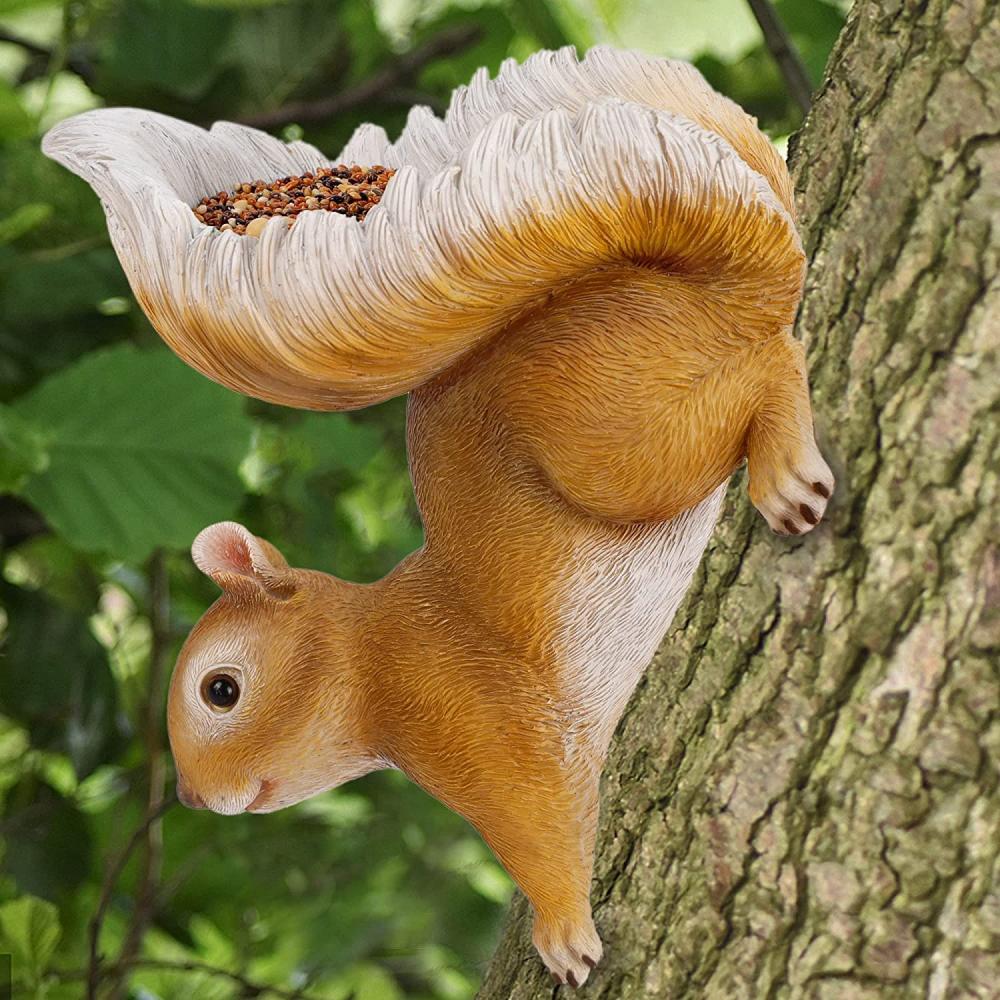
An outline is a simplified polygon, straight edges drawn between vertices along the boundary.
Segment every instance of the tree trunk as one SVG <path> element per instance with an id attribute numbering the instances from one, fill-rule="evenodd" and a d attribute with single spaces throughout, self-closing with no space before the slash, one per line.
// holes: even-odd
<path id="1" fill-rule="evenodd" d="M 747 501 L 741 475 L 734 480 L 722 521 L 698 578 L 619 728 L 606 772 L 593 897 L 607 956 L 580 993 L 582 998 L 947 998 L 1000 996 L 1000 429 L 1000 283 L 997 276 L 1000 209 L 1000 23 L 997 0 L 860 0 L 852 11 L 792 160 L 810 269 L 798 330 L 808 347 L 821 445 L 839 480 L 829 519 L 802 540 L 773 536 Z M 553 986 L 530 948 L 528 906 L 518 899 L 480 995 L 491 1000 L 551 997 Z"/>

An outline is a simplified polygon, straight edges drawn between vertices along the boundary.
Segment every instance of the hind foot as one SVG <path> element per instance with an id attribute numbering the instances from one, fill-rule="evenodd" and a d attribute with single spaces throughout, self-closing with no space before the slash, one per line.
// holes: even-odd
<path id="1" fill-rule="evenodd" d="M 603 949 L 589 912 L 575 919 L 568 917 L 546 917 L 536 915 L 531 939 L 555 982 L 572 987 L 582 986 L 602 956 Z"/>
<path id="2" fill-rule="evenodd" d="M 765 518 L 772 529 L 779 534 L 798 535 L 810 531 L 822 518 L 834 487 L 834 477 L 812 439 L 801 449 L 797 460 L 787 455 L 776 461 L 752 449 L 749 458 L 749 494 L 752 502 Z"/>

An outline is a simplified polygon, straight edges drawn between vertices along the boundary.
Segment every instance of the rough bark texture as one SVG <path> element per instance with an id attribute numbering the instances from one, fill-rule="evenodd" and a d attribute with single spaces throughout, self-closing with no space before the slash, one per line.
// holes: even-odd
<path id="1" fill-rule="evenodd" d="M 691 593 L 620 727 L 604 781 L 594 900 L 607 955 L 580 998 L 1000 997 L 1000 419 L 1000 236 L 1000 23 L 997 0 L 860 2 L 851 14 L 793 158 L 801 223 L 812 265 L 798 330 L 808 345 L 820 440 L 839 480 L 831 514 L 815 533 L 800 540 L 774 537 L 747 502 L 741 476 L 734 482 L 719 530 Z M 554 989 L 530 947 L 528 906 L 518 900 L 480 996 L 492 1000 L 551 997 Z"/>

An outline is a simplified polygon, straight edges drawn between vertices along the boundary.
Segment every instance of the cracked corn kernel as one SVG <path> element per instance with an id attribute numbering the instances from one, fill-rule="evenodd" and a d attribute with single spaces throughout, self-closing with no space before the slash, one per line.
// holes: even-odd
<path id="1" fill-rule="evenodd" d="M 246 224 L 244 232 L 246 236 L 256 237 L 260 236 L 269 218 L 263 215 L 255 218 Z"/>

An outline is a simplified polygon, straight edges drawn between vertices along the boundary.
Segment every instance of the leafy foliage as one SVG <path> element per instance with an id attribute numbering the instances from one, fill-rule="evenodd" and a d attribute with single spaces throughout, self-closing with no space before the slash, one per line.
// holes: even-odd
<path id="1" fill-rule="evenodd" d="M 183 547 L 204 524 L 231 517 L 239 506 L 244 490 L 236 469 L 248 448 L 252 426 L 240 397 L 202 378 L 164 349 L 140 352 L 127 344 L 92 353 L 45 380 L 11 408 L 44 442 L 47 461 L 21 488 L 22 494 L 43 513 L 53 528 L 79 550 L 109 553 L 138 564 L 158 545 Z"/>
<path id="2" fill-rule="evenodd" d="M 16 983 L 27 988 L 36 987 L 40 984 L 60 938 L 58 911 L 52 904 L 28 895 L 4 903 L 0 908 L 0 945 L 12 958 L 12 967 L 16 972 Z"/>
<path id="3" fill-rule="evenodd" d="M 26 727 L 32 746 L 65 754 L 79 779 L 84 778 L 121 750 L 128 727 L 119 715 L 117 687 L 104 650 L 90 630 L 85 616 L 48 598 L 42 593 L 6 586 L 3 603 L 9 620 L 5 641 L 5 668 L 0 676 L 0 698 L 8 715 Z"/>
<path id="4" fill-rule="evenodd" d="M 303 414 L 245 400 L 201 378 L 167 353 L 137 306 L 108 240 L 103 213 L 90 188 L 40 155 L 39 134 L 60 117 L 99 104 L 136 104 L 201 122 L 273 115 L 281 133 L 333 150 L 367 119 L 397 132 L 413 102 L 443 110 L 451 90 L 482 66 L 548 46 L 608 41 L 695 60 L 714 84 L 744 104 L 775 137 L 797 127 L 799 116 L 742 0 L 703 0 L 696 9 L 647 0 L 123 0 L 0 0 L 4 43 L 0 40 L 0 167 L 7 195 L 0 216 L 0 534 L 2 542 L 0 698 L 0 953 L 11 953 L 18 996 L 69 999 L 86 993 L 92 919 L 100 911 L 98 992 L 104 997 L 229 998 L 303 989 L 302 997 L 457 1000 L 472 996 L 512 885 L 473 830 L 396 773 L 380 773 L 277 814 L 226 818 L 171 807 L 145 831 L 147 804 L 170 792 L 173 780 L 162 720 L 165 665 L 217 591 L 192 568 L 185 551 L 196 531 L 211 521 L 235 517 L 277 544 L 291 561 L 361 581 L 376 579 L 421 542 L 421 534 L 407 474 L 401 399 L 355 415 Z M 777 8 L 816 83 L 843 18 L 840 7 L 821 0 L 779 0 Z M 336 117 L 298 120 L 281 109 L 335 95 L 344 99 Z M 397 74 L 399 55 L 445 37 L 461 37 L 406 74 Z M 137 846 L 115 879 L 113 864 L 133 838 Z"/>

